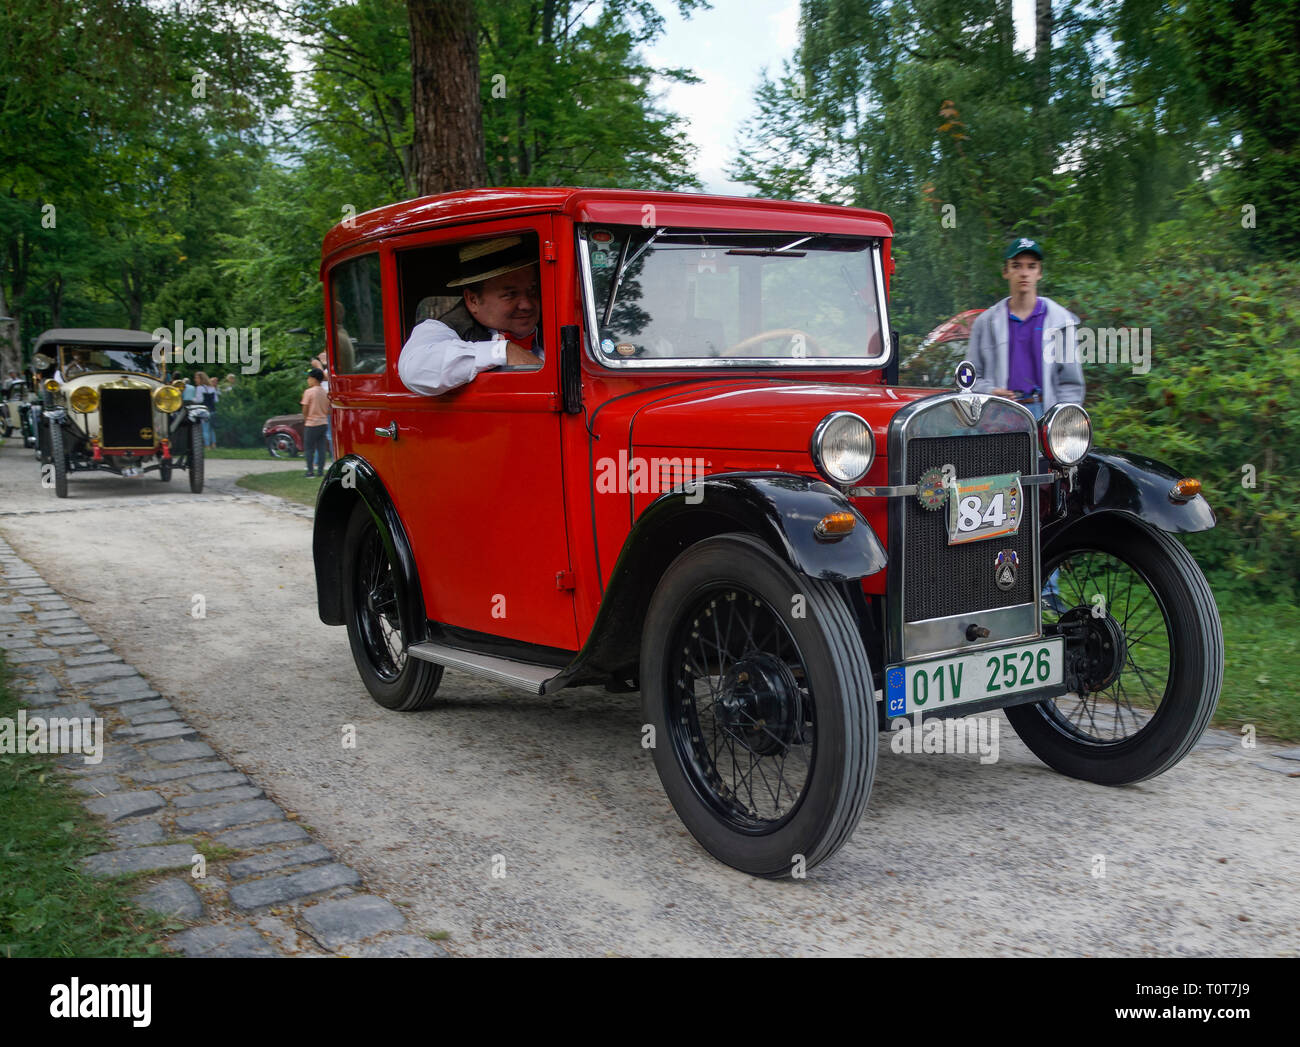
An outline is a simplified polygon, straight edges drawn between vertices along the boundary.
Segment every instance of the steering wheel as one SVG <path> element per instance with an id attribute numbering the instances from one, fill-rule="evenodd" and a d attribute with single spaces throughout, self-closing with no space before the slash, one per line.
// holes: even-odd
<path id="1" fill-rule="evenodd" d="M 820 344 L 813 337 L 803 330 L 791 328 L 775 328 L 762 331 L 754 335 L 748 337 L 722 351 L 717 355 L 724 357 L 743 355 L 743 351 L 758 343 L 775 338 L 791 338 L 802 337 L 806 347 L 815 355 L 822 355 Z"/>

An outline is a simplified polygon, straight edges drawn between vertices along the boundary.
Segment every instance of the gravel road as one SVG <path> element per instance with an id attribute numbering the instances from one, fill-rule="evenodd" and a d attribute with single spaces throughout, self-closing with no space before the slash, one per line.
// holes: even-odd
<path id="1" fill-rule="evenodd" d="M 1233 733 L 1213 732 L 1178 768 L 1139 786 L 1111 790 L 1061 777 L 1037 762 L 998 713 L 999 760 L 982 766 L 977 755 L 895 754 L 883 737 L 875 789 L 857 834 L 836 857 L 796 882 L 757 881 L 718 864 L 689 838 L 669 806 L 641 740 L 639 698 L 583 688 L 540 699 L 448 671 L 439 708 L 416 714 L 391 713 L 372 703 L 354 672 L 344 630 L 323 626 L 316 617 L 309 509 L 235 487 L 235 478 L 251 471 L 302 468 L 296 462 L 209 461 L 205 494 L 192 496 L 182 473 L 171 482 L 74 474 L 66 501 L 39 486 L 35 458 L 11 439 L 0 450 L 0 531 L 126 660 L 136 665 L 224 757 L 246 771 L 425 933 L 446 929 L 450 951 L 463 955 L 1275 955 L 1300 953 L 1300 776 L 1300 750 L 1264 743 L 1246 750 Z M 206 618 L 191 618 L 194 595 L 205 598 Z M 356 727 L 356 749 L 340 743 L 347 724 Z"/>

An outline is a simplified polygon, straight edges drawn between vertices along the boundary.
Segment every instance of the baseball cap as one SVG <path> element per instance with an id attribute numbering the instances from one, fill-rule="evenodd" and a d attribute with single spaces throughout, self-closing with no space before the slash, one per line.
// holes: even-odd
<path id="1" fill-rule="evenodd" d="M 1040 243 L 1034 239 L 1026 237 L 1021 237 L 1012 241 L 1004 254 L 1004 259 L 1008 260 L 1022 253 L 1030 253 L 1035 255 L 1041 260 L 1044 256 Z"/>

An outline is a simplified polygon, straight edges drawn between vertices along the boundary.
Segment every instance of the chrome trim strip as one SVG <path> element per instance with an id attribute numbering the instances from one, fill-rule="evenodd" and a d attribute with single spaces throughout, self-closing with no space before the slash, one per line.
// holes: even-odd
<path id="1" fill-rule="evenodd" d="M 883 275 L 883 253 L 878 237 L 869 247 L 878 303 L 882 354 L 875 357 L 833 358 L 730 358 L 726 357 L 640 360 L 607 358 L 599 350 L 599 334 L 588 244 L 582 234 L 582 223 L 575 223 L 574 234 L 577 240 L 580 276 L 588 334 L 587 342 L 589 358 L 609 370 L 726 369 L 843 370 L 847 371 L 883 368 L 889 364 L 893 353 Z M 723 229 L 708 229 L 702 231 L 741 232 Z"/>
<path id="2" fill-rule="evenodd" d="M 468 652 L 430 641 L 410 645 L 407 650 L 409 655 L 447 667 L 460 670 L 504 684 L 520 688 L 532 694 L 543 694 L 545 683 L 562 671 L 553 667 L 530 664 L 499 657 Z"/>
<path id="3" fill-rule="evenodd" d="M 896 486 L 878 486 L 856 487 L 849 490 L 846 496 L 853 497 L 883 497 L 887 498 L 911 496 L 916 496 L 918 489 L 916 484 Z M 1033 486 L 1051 483 L 1060 478 L 1054 473 L 1025 475 L 1020 476 L 1019 480 L 1022 486 Z"/>
<path id="4" fill-rule="evenodd" d="M 846 492 L 849 497 L 883 497 L 887 498 L 913 496 L 917 495 L 918 487 L 914 484 L 897 486 L 877 486 L 855 487 Z"/>
<path id="5" fill-rule="evenodd" d="M 1011 642 L 1015 640 L 1036 638 L 1038 634 L 1037 617 L 1034 604 L 1023 604 L 1010 607 L 980 611 L 904 624 L 904 637 L 913 659 L 964 653 Z M 990 629 L 990 637 L 968 642 L 964 631 L 972 623 Z"/>

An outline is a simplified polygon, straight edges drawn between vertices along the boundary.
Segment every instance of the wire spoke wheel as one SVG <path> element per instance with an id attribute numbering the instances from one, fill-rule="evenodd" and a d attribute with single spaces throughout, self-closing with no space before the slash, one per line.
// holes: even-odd
<path id="1" fill-rule="evenodd" d="M 371 663 L 380 677 L 387 681 L 396 680 L 405 664 L 407 656 L 398 609 L 394 576 L 378 531 L 372 527 L 358 554 L 358 570 L 355 576 L 356 591 L 354 598 L 360 614 L 361 631 Z"/>
<path id="2" fill-rule="evenodd" d="M 870 668 L 857 626 L 842 592 L 834 584 L 798 574 L 763 542 L 747 534 L 726 534 L 700 541 L 679 554 L 658 582 L 647 612 L 641 647 L 642 709 L 655 734 L 654 759 L 662 784 L 683 824 L 711 855 L 736 868 L 757 876 L 783 877 L 814 866 L 833 855 L 851 836 L 867 802 L 876 766 L 876 723 Z"/>
<path id="3" fill-rule="evenodd" d="M 371 696 L 383 707 L 399 711 L 413 711 L 430 707 L 443 675 L 443 667 L 409 655 L 410 633 L 404 613 L 399 579 L 388 544 L 365 505 L 357 504 L 348 526 L 344 547 L 349 550 L 344 563 L 344 612 L 354 663 Z"/>
<path id="4" fill-rule="evenodd" d="M 797 808 L 811 775 L 816 743 L 813 700 L 802 655 L 776 609 L 749 591 L 729 585 L 708 590 L 682 619 L 671 649 L 681 652 L 676 683 L 679 715 L 669 722 L 674 742 L 692 775 L 694 785 L 715 811 L 739 830 L 764 833 L 784 823 Z"/>
<path id="5" fill-rule="evenodd" d="M 1043 762 L 1070 776 L 1108 785 L 1131 784 L 1165 772 L 1187 754 L 1208 725 L 1217 703 L 1223 675 L 1223 636 L 1213 596 L 1196 562 L 1176 539 L 1131 517 L 1102 515 L 1051 540 L 1043 551 L 1043 621 L 1045 631 L 1066 637 L 1066 676 L 1075 689 L 1055 698 L 1007 708 L 1005 714 L 1022 740 Z"/>
<path id="6" fill-rule="evenodd" d="M 1147 575 L 1112 553 L 1094 549 L 1080 549 L 1046 563 L 1044 595 L 1057 595 L 1052 604 L 1068 608 L 1062 614 L 1045 606 L 1043 620 L 1046 628 L 1075 625 L 1085 633 L 1083 666 L 1084 688 L 1043 704 L 1043 712 L 1081 742 L 1105 745 L 1125 741 L 1150 727 L 1160 711 L 1170 687 L 1175 653 L 1169 613 Z M 1056 594 L 1048 592 L 1055 582 Z"/>

